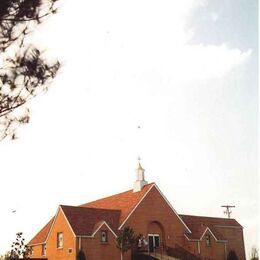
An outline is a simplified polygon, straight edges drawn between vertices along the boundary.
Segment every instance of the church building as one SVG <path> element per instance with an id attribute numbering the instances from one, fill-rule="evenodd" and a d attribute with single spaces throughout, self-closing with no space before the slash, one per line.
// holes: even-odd
<path id="1" fill-rule="evenodd" d="M 230 260 L 234 259 L 245 260 L 245 252 L 243 234 L 243 228 L 235 219 L 197 216 L 178 214 L 159 188 L 155 183 L 149 183 L 145 182 L 144 170 L 139 162 L 136 172 L 136 180 L 132 189 L 121 193 L 77 206 L 60 205 L 55 215 L 31 240 L 28 244 L 30 251 L 30 258 L 54 260 L 78 260 L 79 252 L 84 255 L 86 260 L 120 260 L 121 253 L 116 244 L 116 239 L 120 231 L 127 227 L 131 228 L 137 237 L 132 249 L 127 251 L 124 255 L 124 260 L 139 259 L 140 255 L 149 255 L 154 257 L 152 259 L 211 260 Z"/>

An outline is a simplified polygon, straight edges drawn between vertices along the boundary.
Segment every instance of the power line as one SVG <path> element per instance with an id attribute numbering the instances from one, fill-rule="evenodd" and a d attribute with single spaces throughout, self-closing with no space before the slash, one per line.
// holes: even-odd
<path id="1" fill-rule="evenodd" d="M 229 219 L 231 216 L 232 210 L 231 212 L 230 208 L 235 208 L 235 206 L 233 205 L 223 205 L 220 207 L 223 207 L 227 209 L 224 211 L 224 215 L 225 213 L 228 217 Z"/>

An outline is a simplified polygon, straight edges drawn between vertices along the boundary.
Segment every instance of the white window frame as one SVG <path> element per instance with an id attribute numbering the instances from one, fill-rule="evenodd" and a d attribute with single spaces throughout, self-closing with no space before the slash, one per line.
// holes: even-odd
<path id="1" fill-rule="evenodd" d="M 154 248 L 156 248 L 155 245 L 155 237 L 158 237 L 159 239 L 159 248 L 161 244 L 161 238 L 159 234 L 148 234 L 148 252 L 150 250 L 149 243 L 149 236 L 152 237 L 153 237 L 153 244 Z"/>
<path id="2" fill-rule="evenodd" d="M 108 230 L 101 230 L 100 237 L 101 244 L 107 244 L 108 242 Z M 103 241 L 103 234 L 105 234 L 105 241 Z"/>
<path id="3" fill-rule="evenodd" d="M 42 244 L 42 256 L 46 256 L 46 244 Z"/>
<path id="4" fill-rule="evenodd" d="M 205 242 L 207 247 L 210 247 L 211 245 L 211 236 L 208 234 L 206 234 L 205 237 Z"/>
<path id="5" fill-rule="evenodd" d="M 63 232 L 58 232 L 57 235 L 57 249 L 59 249 L 63 248 Z"/>

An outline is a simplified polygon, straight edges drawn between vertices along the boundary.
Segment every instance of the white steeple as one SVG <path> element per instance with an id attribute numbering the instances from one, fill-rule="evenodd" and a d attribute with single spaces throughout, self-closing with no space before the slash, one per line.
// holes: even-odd
<path id="1" fill-rule="evenodd" d="M 133 192 L 136 192 L 141 191 L 144 185 L 149 184 L 147 183 L 149 182 L 145 181 L 144 174 L 145 170 L 142 167 L 140 162 L 140 158 L 138 158 L 138 168 L 136 170 L 136 182 L 135 180 Z"/>

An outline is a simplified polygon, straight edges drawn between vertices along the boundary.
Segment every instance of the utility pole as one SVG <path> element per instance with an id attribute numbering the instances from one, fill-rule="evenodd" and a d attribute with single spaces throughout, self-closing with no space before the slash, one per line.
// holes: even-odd
<path id="1" fill-rule="evenodd" d="M 224 205 L 220 206 L 226 208 L 225 212 L 224 210 L 224 215 L 225 213 L 228 217 L 229 218 L 230 218 L 232 211 L 231 212 L 230 208 L 235 208 L 235 206 L 227 205 Z"/>

